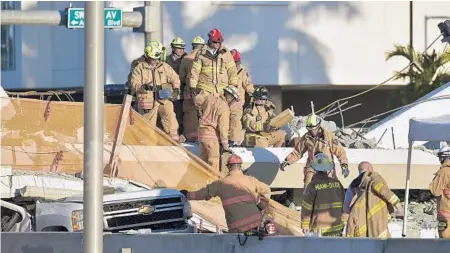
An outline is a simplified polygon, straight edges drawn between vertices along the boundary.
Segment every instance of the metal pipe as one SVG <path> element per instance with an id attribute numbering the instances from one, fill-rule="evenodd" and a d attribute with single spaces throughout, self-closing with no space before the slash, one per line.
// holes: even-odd
<path id="1" fill-rule="evenodd" d="M 51 10 L 51 11 L 46 10 L 32 11 L 5 10 L 4 10 L 2 10 L 0 19 L 2 25 L 51 25 L 66 26 L 67 22 L 67 15 L 66 11 Z M 143 15 L 139 12 L 123 12 L 123 27 L 130 27 L 137 28 L 141 26 L 143 22 Z M 102 18 L 103 20 L 103 13 Z"/>
<path id="2" fill-rule="evenodd" d="M 413 141 L 409 141 L 408 155 L 407 162 L 407 169 L 406 178 L 405 193 L 404 212 L 403 226 L 402 229 L 402 237 L 406 237 L 407 235 L 407 224 L 408 218 L 407 220 L 408 212 L 409 197 L 410 183 L 410 174 L 412 155 L 412 149 Z"/>
<path id="3" fill-rule="evenodd" d="M 93 1 L 91 2 L 85 2 L 85 74 L 84 101 L 84 190 L 84 204 L 83 211 L 84 215 L 83 250 L 84 253 L 103 253 L 103 153 L 104 101 L 103 103 L 104 69 L 104 2 L 100 1 Z"/>

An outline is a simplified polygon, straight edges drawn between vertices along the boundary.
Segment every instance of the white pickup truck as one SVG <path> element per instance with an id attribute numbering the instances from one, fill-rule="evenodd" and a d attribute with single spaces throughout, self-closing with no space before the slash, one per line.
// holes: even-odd
<path id="1" fill-rule="evenodd" d="M 83 230 L 83 180 L 74 176 L 51 173 L 33 172 L 16 170 L 8 172 L 2 168 L 2 173 L 0 182 L 1 202 L 1 226 L 2 232 L 51 231 L 62 231 L 75 232 Z M 178 190 L 166 188 L 160 189 L 153 189 L 135 182 L 114 178 L 104 177 L 103 215 L 104 231 L 109 232 L 162 233 L 196 233 L 196 226 L 191 220 L 192 214 L 189 202 Z"/>

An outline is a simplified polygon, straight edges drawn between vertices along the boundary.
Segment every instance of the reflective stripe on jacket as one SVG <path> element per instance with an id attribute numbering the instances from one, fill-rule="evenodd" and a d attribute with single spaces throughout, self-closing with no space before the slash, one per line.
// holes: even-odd
<path id="1" fill-rule="evenodd" d="M 313 177 L 312 181 L 307 185 L 303 195 L 301 215 L 301 228 L 317 232 L 320 228 L 322 232 L 322 235 L 327 236 L 340 235 L 344 227 L 343 212 L 344 189 L 338 179 L 328 177 L 325 173 L 316 173 Z"/>
<path id="2" fill-rule="evenodd" d="M 341 164 L 348 164 L 345 150 L 339 142 L 336 136 L 331 132 L 325 129 L 321 128 L 322 132 L 318 136 L 314 137 L 308 132 L 302 136 L 300 140 L 294 148 L 293 150 L 287 157 L 289 164 L 293 164 L 303 157 L 303 155 L 308 151 L 308 157 L 306 167 L 310 165 L 312 159 L 315 153 L 319 151 L 322 152 L 331 158 L 333 154 L 336 156 Z"/>
<path id="3" fill-rule="evenodd" d="M 188 200 L 208 200 L 217 196 L 221 199 L 224 210 L 229 232 L 233 233 L 238 232 L 244 232 L 259 226 L 263 218 L 261 212 L 257 206 L 257 199 L 262 196 L 269 198 L 270 194 L 270 190 L 269 186 L 259 181 L 253 177 L 244 175 L 241 170 L 232 170 L 227 177 L 216 181 L 197 191 L 191 192 L 188 193 Z"/>
<path id="4" fill-rule="evenodd" d="M 190 88 L 198 88 L 212 93 L 215 89 L 220 94 L 227 85 L 237 86 L 238 81 L 236 65 L 232 56 L 228 49 L 222 46 L 217 51 L 214 55 L 208 50 L 208 45 L 205 45 L 197 54 L 194 60 L 191 71 L 191 75 L 189 81 Z"/>
<path id="5" fill-rule="evenodd" d="M 202 113 L 201 117 L 199 120 L 199 127 L 198 140 L 220 140 L 223 146 L 228 146 L 228 138 L 229 124 L 230 110 L 228 106 L 223 97 L 217 97 L 211 94 L 206 97 L 204 102 L 200 101 L 202 105 L 201 109 Z"/>
<path id="6" fill-rule="evenodd" d="M 436 174 L 429 187 L 431 192 L 437 199 L 437 219 L 441 221 L 450 221 L 450 159 L 447 159 L 442 165 L 439 170 Z"/>
<path id="7" fill-rule="evenodd" d="M 390 218 L 389 213 L 394 210 L 394 206 L 400 202 L 399 198 L 389 189 L 385 180 L 377 172 L 366 172 L 361 175 L 362 177 L 361 182 L 357 189 L 357 199 L 351 208 L 348 220 L 346 234 L 347 237 L 362 237 L 385 238 L 389 238 L 390 236 L 388 229 L 388 222 Z"/>

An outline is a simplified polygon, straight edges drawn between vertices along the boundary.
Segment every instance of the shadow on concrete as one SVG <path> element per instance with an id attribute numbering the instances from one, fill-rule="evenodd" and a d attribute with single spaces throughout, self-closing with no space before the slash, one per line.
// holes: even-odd
<path id="1" fill-rule="evenodd" d="M 255 161 L 268 161 L 266 162 L 262 162 L 254 163 L 244 171 L 246 175 L 253 176 L 259 180 L 269 185 L 273 182 L 279 171 L 279 164 L 273 161 L 279 161 L 277 156 L 276 156 L 271 152 L 264 148 L 252 148 L 247 150 L 251 152 L 253 157 Z"/>

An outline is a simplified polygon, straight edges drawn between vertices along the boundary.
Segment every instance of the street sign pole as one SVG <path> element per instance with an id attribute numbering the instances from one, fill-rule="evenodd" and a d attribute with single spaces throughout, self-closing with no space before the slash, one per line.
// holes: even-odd
<path id="1" fill-rule="evenodd" d="M 104 76 L 104 2 L 100 1 L 85 1 L 86 10 L 85 47 L 85 76 L 84 99 L 84 190 L 83 224 L 84 224 L 83 238 L 83 253 L 103 253 L 103 151 L 104 105 L 103 98 Z"/>

